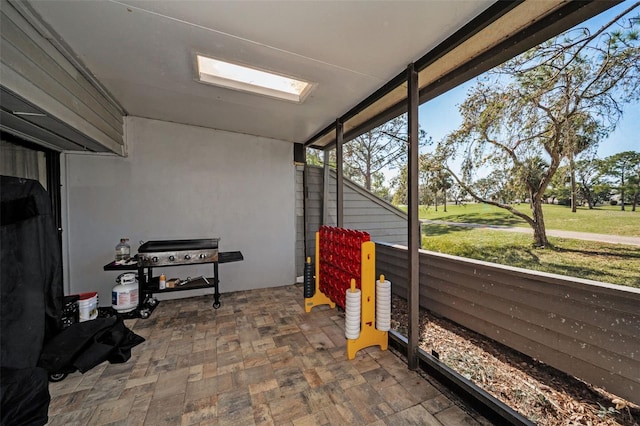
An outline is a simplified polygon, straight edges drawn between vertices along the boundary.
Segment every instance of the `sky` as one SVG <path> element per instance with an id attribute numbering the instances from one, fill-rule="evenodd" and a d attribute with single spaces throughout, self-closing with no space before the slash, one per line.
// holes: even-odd
<path id="1" fill-rule="evenodd" d="M 468 89 L 472 87 L 475 80 L 472 80 L 455 88 L 424 104 L 419 107 L 419 117 L 420 127 L 437 142 L 450 132 L 458 127 L 462 120 L 458 113 L 458 106 L 464 101 Z M 631 150 L 640 152 L 640 103 L 626 104 L 623 115 L 615 131 L 605 140 L 600 143 L 597 153 L 598 157 L 603 158 L 619 152 Z M 621 11 L 630 6 L 634 2 L 628 0 L 578 26 L 598 26 L 606 22 Z M 387 178 L 396 175 L 397 171 L 386 174 Z"/>

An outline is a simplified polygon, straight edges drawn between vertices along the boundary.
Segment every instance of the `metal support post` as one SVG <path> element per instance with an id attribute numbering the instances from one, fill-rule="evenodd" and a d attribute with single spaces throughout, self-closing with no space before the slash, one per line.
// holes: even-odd
<path id="1" fill-rule="evenodd" d="M 324 153 L 323 162 L 323 186 L 322 209 L 322 225 L 333 225 L 329 223 L 329 188 L 330 166 L 329 162 L 330 160 L 330 150 L 325 149 L 323 153 Z"/>
<path id="2" fill-rule="evenodd" d="M 414 370 L 418 369 L 418 361 L 417 352 L 419 337 L 419 240 L 420 236 L 419 227 L 419 212 L 418 183 L 419 169 L 418 165 L 419 155 L 418 124 L 418 106 L 419 94 L 418 75 L 414 68 L 414 64 L 410 64 L 407 69 L 408 97 L 408 139 L 409 143 L 408 152 L 408 257 L 409 295 L 408 300 L 409 318 L 407 356 L 409 369 Z"/>
<path id="3" fill-rule="evenodd" d="M 343 125 L 339 118 L 336 122 L 336 163 L 337 171 L 336 169 L 337 179 L 336 197 L 337 213 L 337 227 L 343 227 L 343 177 Z"/>

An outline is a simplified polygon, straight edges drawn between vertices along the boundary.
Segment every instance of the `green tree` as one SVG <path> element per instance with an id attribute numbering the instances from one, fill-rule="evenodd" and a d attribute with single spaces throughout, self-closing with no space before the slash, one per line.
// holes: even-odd
<path id="1" fill-rule="evenodd" d="M 601 163 L 600 167 L 603 174 L 613 179 L 612 187 L 617 190 L 620 195 L 621 210 L 625 211 L 625 202 L 630 198 L 633 204 L 632 210 L 635 211 L 638 197 L 640 176 L 640 153 L 633 151 L 627 151 L 618 153 L 604 159 Z"/>
<path id="2" fill-rule="evenodd" d="M 447 166 L 457 182 L 479 201 L 498 206 L 525 220 L 534 230 L 534 245 L 540 247 L 548 246 L 542 206 L 545 191 L 563 160 L 573 161 L 574 156 L 587 147 L 594 147 L 615 128 L 622 114 L 624 105 L 638 99 L 640 51 L 637 28 L 640 24 L 638 17 L 628 19 L 624 17 L 640 5 L 636 3 L 594 32 L 586 28 L 575 28 L 549 40 L 496 68 L 477 81 L 460 108 L 463 119 L 462 125 L 439 145 L 439 153 L 444 162 L 461 153 L 463 159 L 461 171 L 457 173 Z M 487 167 L 497 170 L 509 170 L 526 189 L 530 212 L 522 211 L 508 204 L 481 197 L 473 183 L 478 170 Z"/>
<path id="3" fill-rule="evenodd" d="M 401 168 L 400 173 L 391 179 L 391 186 L 394 193 L 392 200 L 393 205 L 408 205 L 407 180 L 408 170 L 406 166 Z"/>
<path id="4" fill-rule="evenodd" d="M 387 201 L 391 201 L 390 189 L 384 185 L 385 178 L 383 173 L 379 172 L 374 172 L 371 177 L 371 186 L 370 191 L 378 197 Z M 308 165 L 323 166 L 324 162 L 324 153 L 325 152 L 308 147 L 306 155 L 306 162 Z M 335 150 L 329 150 L 329 166 L 336 169 L 336 159 Z"/>
<path id="5" fill-rule="evenodd" d="M 547 202 L 560 204 L 561 205 L 567 205 L 570 203 L 572 190 L 570 185 L 571 179 L 571 172 L 569 166 L 563 165 L 558 167 L 558 169 L 552 178 L 545 192 L 544 198 Z"/>
<path id="6" fill-rule="evenodd" d="M 443 188 L 446 186 L 445 177 L 444 178 L 445 172 L 437 159 L 433 155 L 427 154 L 421 154 L 419 160 L 419 172 L 421 179 L 420 183 L 423 190 L 424 196 L 423 204 L 429 205 L 432 200 L 436 211 L 438 211 L 438 195 L 442 193 L 444 189 L 446 199 L 446 189 Z M 445 204 L 444 210 L 446 213 L 446 201 Z"/>
<path id="7" fill-rule="evenodd" d="M 438 165 L 438 166 L 431 170 L 431 174 L 428 188 L 433 195 L 433 199 L 435 210 L 438 211 L 438 198 L 441 198 L 444 213 L 447 211 L 447 202 L 448 190 L 453 184 L 452 180 L 448 172 Z"/>
<path id="8" fill-rule="evenodd" d="M 451 179 L 451 184 L 452 184 L 449 190 L 450 198 L 455 202 L 455 206 L 463 203 L 465 198 L 467 195 L 466 191 L 452 180 Z"/>
<path id="9" fill-rule="evenodd" d="M 592 139 L 589 135 L 598 132 L 598 126 L 596 122 L 592 122 L 584 126 L 583 131 L 567 138 L 570 144 L 570 148 L 567 155 L 569 166 L 570 200 L 571 209 L 574 214 L 577 210 L 577 198 L 579 189 L 576 174 L 576 157 L 590 148 L 595 148 L 597 145 L 597 140 Z M 583 124 L 579 124 L 579 126 L 583 126 Z"/>
<path id="10" fill-rule="evenodd" d="M 343 145 L 344 171 L 345 176 L 358 183 L 366 189 L 371 190 L 374 174 L 380 173 L 386 168 L 393 168 L 398 164 L 398 160 L 406 154 L 407 148 L 403 135 L 406 135 L 406 116 L 403 115 L 389 121 L 378 127 L 364 133 Z"/>
<path id="11" fill-rule="evenodd" d="M 598 200 L 603 188 L 602 183 L 602 176 L 600 172 L 601 166 L 600 167 L 601 161 L 597 159 L 588 160 L 586 159 L 582 159 L 576 162 L 575 172 L 579 195 L 587 202 L 589 209 L 593 209 Z"/>
<path id="12" fill-rule="evenodd" d="M 419 155 L 418 162 L 419 203 L 422 205 L 430 205 L 435 198 L 436 193 L 441 190 L 441 186 L 437 182 L 438 176 L 444 173 L 444 171 L 433 155 L 429 153 L 423 153 Z M 408 204 L 407 193 L 407 166 L 400 167 L 400 173 L 391 180 L 391 184 L 394 191 L 392 202 L 397 205 L 404 205 Z"/>
<path id="13" fill-rule="evenodd" d="M 512 170 L 505 170 L 497 169 L 490 172 L 487 176 L 477 180 L 475 186 L 480 196 L 485 199 L 492 200 L 504 204 L 510 204 L 515 202 L 521 198 L 517 180 L 514 176 Z"/>
<path id="14" fill-rule="evenodd" d="M 318 166 L 322 166 L 324 162 L 324 155 L 322 151 L 315 149 L 311 148 L 307 148 L 306 155 L 306 164 Z"/>
<path id="15" fill-rule="evenodd" d="M 597 202 L 603 201 L 608 195 L 610 186 L 605 183 L 602 179 L 601 166 L 601 160 L 595 159 L 581 158 L 574 162 L 573 168 L 569 165 L 564 165 L 560 166 L 552 178 L 545 194 L 545 198 L 552 202 L 556 202 L 560 204 L 573 206 L 579 204 L 587 203 L 589 209 L 593 209 Z"/>
<path id="16" fill-rule="evenodd" d="M 634 167 L 634 173 L 630 177 L 630 182 L 632 186 L 635 190 L 632 200 L 633 204 L 632 207 L 632 211 L 636 212 L 636 208 L 640 199 L 640 160 Z"/>
<path id="17" fill-rule="evenodd" d="M 384 185 L 385 177 L 383 173 L 379 172 L 374 173 L 372 177 L 371 192 L 378 197 L 386 201 L 391 201 L 391 197 L 390 188 Z"/>
<path id="18" fill-rule="evenodd" d="M 406 141 L 407 123 L 407 115 L 403 114 L 363 134 L 344 144 L 343 148 L 344 168 L 345 176 L 360 184 L 366 189 L 371 191 L 375 174 L 380 174 L 385 170 L 393 170 L 401 167 L 407 154 L 408 146 Z M 424 146 L 427 142 L 426 133 L 421 130 L 419 134 L 419 145 Z"/>

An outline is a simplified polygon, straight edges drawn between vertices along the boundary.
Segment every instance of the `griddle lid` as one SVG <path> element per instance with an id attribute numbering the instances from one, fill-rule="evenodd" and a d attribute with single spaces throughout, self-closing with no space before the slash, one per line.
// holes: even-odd
<path id="1" fill-rule="evenodd" d="M 166 252 L 171 251 L 196 250 L 217 249 L 218 247 L 219 238 L 212 238 L 208 239 L 197 239 L 175 240 L 166 240 L 148 241 L 142 244 L 138 249 L 138 253 Z"/>

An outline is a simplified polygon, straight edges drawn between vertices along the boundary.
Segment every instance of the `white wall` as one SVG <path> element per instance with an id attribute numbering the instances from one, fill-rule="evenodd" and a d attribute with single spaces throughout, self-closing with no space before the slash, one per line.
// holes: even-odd
<path id="1" fill-rule="evenodd" d="M 270 139 L 134 117 L 126 119 L 126 138 L 129 154 L 127 158 L 100 154 L 64 153 L 63 158 L 63 194 L 66 201 L 66 225 L 64 229 L 66 281 L 68 293 L 99 291 L 100 306 L 109 306 L 111 290 L 118 272 L 103 272 L 103 266 L 114 258 L 115 246 L 121 237 L 130 237 L 132 254 L 136 253 L 139 242 L 151 240 L 220 237 L 220 251 L 242 251 L 245 261 L 220 265 L 220 292 L 225 292 L 291 284 L 295 282 L 295 170 L 292 144 Z M 211 265 L 162 268 L 168 278 L 213 274 Z M 165 294 L 169 297 L 183 297 L 194 293 L 185 291 Z M 199 293 L 213 293 L 209 288 Z M 153 275 L 161 273 L 158 267 Z"/>

